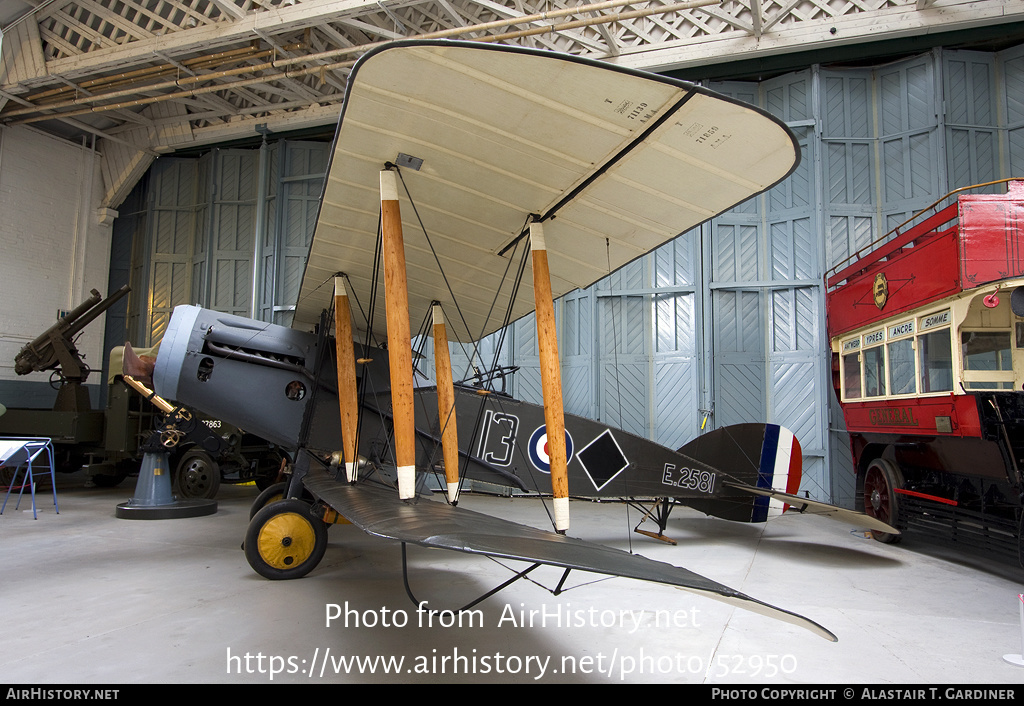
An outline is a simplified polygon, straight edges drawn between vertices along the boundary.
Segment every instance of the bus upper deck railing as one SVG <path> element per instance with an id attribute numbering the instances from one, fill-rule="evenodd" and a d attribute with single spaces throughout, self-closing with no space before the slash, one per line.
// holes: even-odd
<path id="1" fill-rule="evenodd" d="M 901 233 L 901 229 L 917 220 L 951 198 L 963 192 L 1023 180 L 1019 177 L 1002 179 L 958 188 L 949 192 L 929 206 L 919 211 L 878 238 L 849 256 L 827 271 L 825 278 L 827 288 L 832 288 L 859 272 L 912 244 L 918 239 L 933 232 L 939 227 L 956 219 L 958 214 L 957 202 L 951 203 L 929 217 Z"/>

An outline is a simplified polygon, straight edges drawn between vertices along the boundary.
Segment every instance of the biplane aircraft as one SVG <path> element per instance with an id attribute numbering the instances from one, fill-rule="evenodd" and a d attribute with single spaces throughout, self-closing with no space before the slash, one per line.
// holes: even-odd
<path id="1" fill-rule="evenodd" d="M 290 329 L 188 305 L 174 310 L 154 366 L 155 393 L 229 422 L 296 452 L 284 499 L 256 509 L 243 543 L 250 565 L 267 578 L 298 578 L 312 570 L 326 551 L 326 523 L 342 518 L 370 534 L 401 542 L 528 562 L 543 565 L 665 583 L 800 625 L 832 641 L 837 638 L 821 625 L 678 567 L 569 537 L 569 496 L 662 500 L 659 537 L 673 502 L 737 521 L 760 522 L 786 506 L 842 517 L 863 527 L 894 531 L 869 517 L 796 496 L 801 466 L 800 446 L 790 432 L 775 425 L 751 424 L 708 432 L 678 451 L 562 410 L 552 299 L 592 283 L 692 227 L 769 188 L 788 176 L 800 160 L 797 142 L 782 122 L 755 108 L 684 82 L 568 56 L 513 47 L 448 41 L 405 41 L 388 44 L 364 56 L 352 70 L 293 323 Z M 494 388 L 500 368 L 463 383 L 452 382 L 447 340 L 476 341 L 535 311 L 545 404 L 522 403 Z M 459 484 L 469 477 L 552 497 L 554 532 L 531 528 L 457 507 Z M 435 385 L 415 371 L 410 320 L 432 323 L 437 368 Z M 447 504 L 417 494 L 417 477 L 443 472 Z"/>

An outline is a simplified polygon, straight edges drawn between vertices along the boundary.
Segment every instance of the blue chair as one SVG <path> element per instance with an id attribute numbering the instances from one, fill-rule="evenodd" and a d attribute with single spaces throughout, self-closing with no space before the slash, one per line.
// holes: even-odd
<path id="1" fill-rule="evenodd" d="M 55 472 L 55 455 L 51 439 L 43 437 L 35 438 L 0 438 L 0 467 L 14 467 L 14 472 L 0 511 L 1 516 L 5 510 L 12 490 L 18 488 L 18 500 L 14 509 L 18 509 L 25 487 L 29 488 L 32 501 L 33 517 L 38 520 L 37 513 L 33 464 L 43 455 L 42 461 L 48 464 L 56 514 L 59 514 L 56 491 Z M 18 475 L 24 469 L 21 485 L 18 485 Z"/>

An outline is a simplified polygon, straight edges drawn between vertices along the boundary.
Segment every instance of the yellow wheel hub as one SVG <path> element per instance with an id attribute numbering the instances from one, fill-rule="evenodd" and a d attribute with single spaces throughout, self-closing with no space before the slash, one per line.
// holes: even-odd
<path id="1" fill-rule="evenodd" d="M 277 569 L 293 569 L 309 558 L 315 548 L 316 536 L 309 518 L 293 512 L 287 512 L 275 516 L 265 523 L 259 532 L 257 545 L 260 557 L 270 566 Z"/>

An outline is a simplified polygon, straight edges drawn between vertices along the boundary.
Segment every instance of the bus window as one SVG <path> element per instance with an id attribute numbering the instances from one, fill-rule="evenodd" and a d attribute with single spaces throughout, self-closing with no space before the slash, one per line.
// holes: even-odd
<path id="1" fill-rule="evenodd" d="M 953 391 L 952 356 L 950 330 L 947 328 L 921 335 L 918 339 L 919 355 L 919 363 L 921 374 L 920 389 L 922 393 Z"/>
<path id="2" fill-rule="evenodd" d="M 860 399 L 861 393 L 860 356 L 859 351 L 842 356 L 843 374 L 843 394 L 846 399 Z"/>
<path id="3" fill-rule="evenodd" d="M 963 331 L 961 335 L 962 351 L 965 385 L 966 389 L 1012 389 L 1012 381 L 999 380 L 1006 377 L 1005 371 L 1012 373 L 1011 338 L 1010 331 Z M 975 371 L 998 373 L 989 379 L 985 375 L 969 374 Z"/>
<path id="4" fill-rule="evenodd" d="M 886 392 L 885 378 L 884 349 L 883 345 L 863 350 L 865 391 L 867 397 L 885 396 Z"/>
<path id="5" fill-rule="evenodd" d="M 915 378 L 915 364 L 912 337 L 888 343 L 889 369 L 889 390 L 892 395 L 912 394 L 916 393 Z"/>

